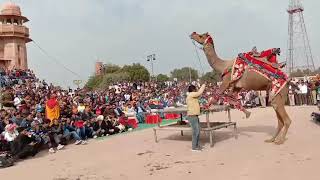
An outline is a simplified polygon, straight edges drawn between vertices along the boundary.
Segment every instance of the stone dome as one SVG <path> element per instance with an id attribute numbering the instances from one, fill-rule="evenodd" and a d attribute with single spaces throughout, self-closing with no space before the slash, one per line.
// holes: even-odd
<path id="1" fill-rule="evenodd" d="M 3 5 L 1 11 L 1 15 L 14 15 L 21 16 L 21 12 L 20 7 L 12 2 L 8 2 L 4 4 Z"/>

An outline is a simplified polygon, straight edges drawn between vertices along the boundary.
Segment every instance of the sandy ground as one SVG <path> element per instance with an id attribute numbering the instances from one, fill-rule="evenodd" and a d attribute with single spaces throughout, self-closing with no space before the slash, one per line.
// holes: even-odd
<path id="1" fill-rule="evenodd" d="M 100 180 L 115 179 L 179 179 L 184 180 L 206 178 L 222 180 L 275 180 L 282 179 L 299 180 L 303 179 L 314 180 L 320 179 L 319 171 L 320 153 L 320 126 L 310 121 L 310 115 L 313 111 L 317 111 L 316 107 L 288 107 L 287 109 L 292 118 L 293 122 L 288 134 L 288 139 L 285 144 L 280 146 L 264 143 L 265 139 L 269 138 L 275 130 L 276 118 L 272 108 L 260 109 L 252 109 L 252 117 L 247 121 L 239 111 L 232 111 L 232 117 L 238 124 L 239 135 L 237 140 L 232 135 L 232 128 L 215 131 L 215 146 L 210 149 L 207 137 L 202 136 L 201 140 L 205 145 L 205 150 L 200 153 L 191 152 L 191 135 L 187 132 L 183 137 L 177 132 L 168 132 L 164 131 L 159 133 L 160 140 L 158 144 L 154 142 L 152 129 L 145 130 L 99 140 L 91 140 L 89 144 L 79 146 L 69 145 L 63 150 L 52 155 L 42 153 L 34 158 L 23 161 L 12 167 L 5 169 L 0 169 L 0 179 L 13 180 L 23 179 L 64 180 L 102 179 Z M 210 116 L 215 120 L 227 120 L 226 114 L 222 112 Z"/>

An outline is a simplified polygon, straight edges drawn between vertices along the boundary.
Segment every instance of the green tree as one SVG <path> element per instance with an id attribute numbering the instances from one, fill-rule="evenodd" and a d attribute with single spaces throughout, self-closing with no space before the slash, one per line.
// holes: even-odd
<path id="1" fill-rule="evenodd" d="M 99 75 L 101 76 L 91 76 L 85 86 L 85 87 L 89 89 L 93 89 L 99 86 L 103 79 L 103 75 Z"/>
<path id="2" fill-rule="evenodd" d="M 104 75 L 102 80 L 100 84 L 99 83 L 98 87 L 103 88 L 105 88 L 114 83 L 119 83 L 123 82 L 128 81 L 130 80 L 130 76 L 127 73 L 123 72 L 118 72 L 116 73 L 109 73 Z"/>
<path id="3" fill-rule="evenodd" d="M 297 70 L 291 73 L 290 76 L 293 77 L 301 77 L 305 76 L 316 75 L 319 71 L 319 69 L 318 69 L 314 71 L 309 70 L 311 69 L 307 69 L 301 70 L 302 69 L 297 69 Z"/>
<path id="4" fill-rule="evenodd" d="M 121 71 L 121 67 L 117 65 L 111 64 L 110 63 L 105 65 L 104 66 L 104 73 L 106 74 L 111 73 L 115 73 Z"/>
<path id="5" fill-rule="evenodd" d="M 166 75 L 162 74 L 158 74 L 160 75 L 157 75 L 157 81 L 160 82 L 164 82 L 169 80 L 170 78 Z"/>
<path id="6" fill-rule="evenodd" d="M 221 77 L 220 74 L 215 71 L 210 71 L 212 72 L 208 72 L 201 77 L 201 80 L 206 82 L 215 83 L 221 81 Z"/>
<path id="7" fill-rule="evenodd" d="M 134 63 L 131 65 L 126 65 L 122 68 L 121 72 L 123 72 L 127 73 L 130 77 L 130 81 L 149 81 L 150 77 L 150 73 L 149 72 L 145 67 L 138 63 Z"/>
<path id="8" fill-rule="evenodd" d="M 180 69 L 174 69 L 171 73 L 171 77 L 173 78 L 177 78 L 180 82 L 181 80 L 188 81 L 190 80 L 190 73 L 191 75 L 191 80 L 197 80 L 199 76 L 198 75 L 198 71 L 190 67 L 184 67 Z"/>

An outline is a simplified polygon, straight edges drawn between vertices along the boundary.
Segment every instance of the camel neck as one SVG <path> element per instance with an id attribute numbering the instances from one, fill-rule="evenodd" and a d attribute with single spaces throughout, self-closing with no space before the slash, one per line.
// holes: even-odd
<path id="1" fill-rule="evenodd" d="M 203 48 L 205 54 L 207 58 L 208 62 L 213 69 L 218 72 L 222 73 L 227 67 L 227 62 L 220 59 L 216 53 L 214 46 L 215 45 L 208 43 L 210 44 L 206 44 Z"/>

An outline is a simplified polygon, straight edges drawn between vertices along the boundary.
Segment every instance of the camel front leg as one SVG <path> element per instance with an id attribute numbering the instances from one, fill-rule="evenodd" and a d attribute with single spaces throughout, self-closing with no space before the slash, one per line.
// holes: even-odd
<path id="1" fill-rule="evenodd" d="M 223 80 L 222 83 L 219 88 L 214 94 L 214 98 L 211 99 L 208 103 L 208 107 L 209 107 L 213 104 L 217 103 L 220 99 L 223 95 L 224 97 L 224 92 L 230 87 L 230 83 L 231 81 L 227 79 L 230 79 L 231 77 L 230 75 L 226 75 Z"/>
<path id="2" fill-rule="evenodd" d="M 282 133 L 279 133 L 279 134 L 274 142 L 275 144 L 279 145 L 284 143 L 285 142 L 287 133 L 289 128 L 291 124 L 291 120 L 288 115 L 286 111 L 284 106 L 280 106 L 277 110 L 283 121 L 284 126 L 283 129 Z"/>
<path id="3" fill-rule="evenodd" d="M 281 117 L 277 111 L 275 111 L 277 116 L 278 121 L 278 125 L 277 130 L 274 136 L 270 139 L 265 140 L 266 143 L 271 143 L 275 142 L 276 139 L 283 128 L 284 124 L 281 118 Z"/>
<path id="4" fill-rule="evenodd" d="M 227 77 L 223 79 L 222 83 L 219 88 L 217 92 L 219 94 L 217 95 L 222 95 L 230 86 L 231 81 L 227 79 L 229 78 Z"/>

